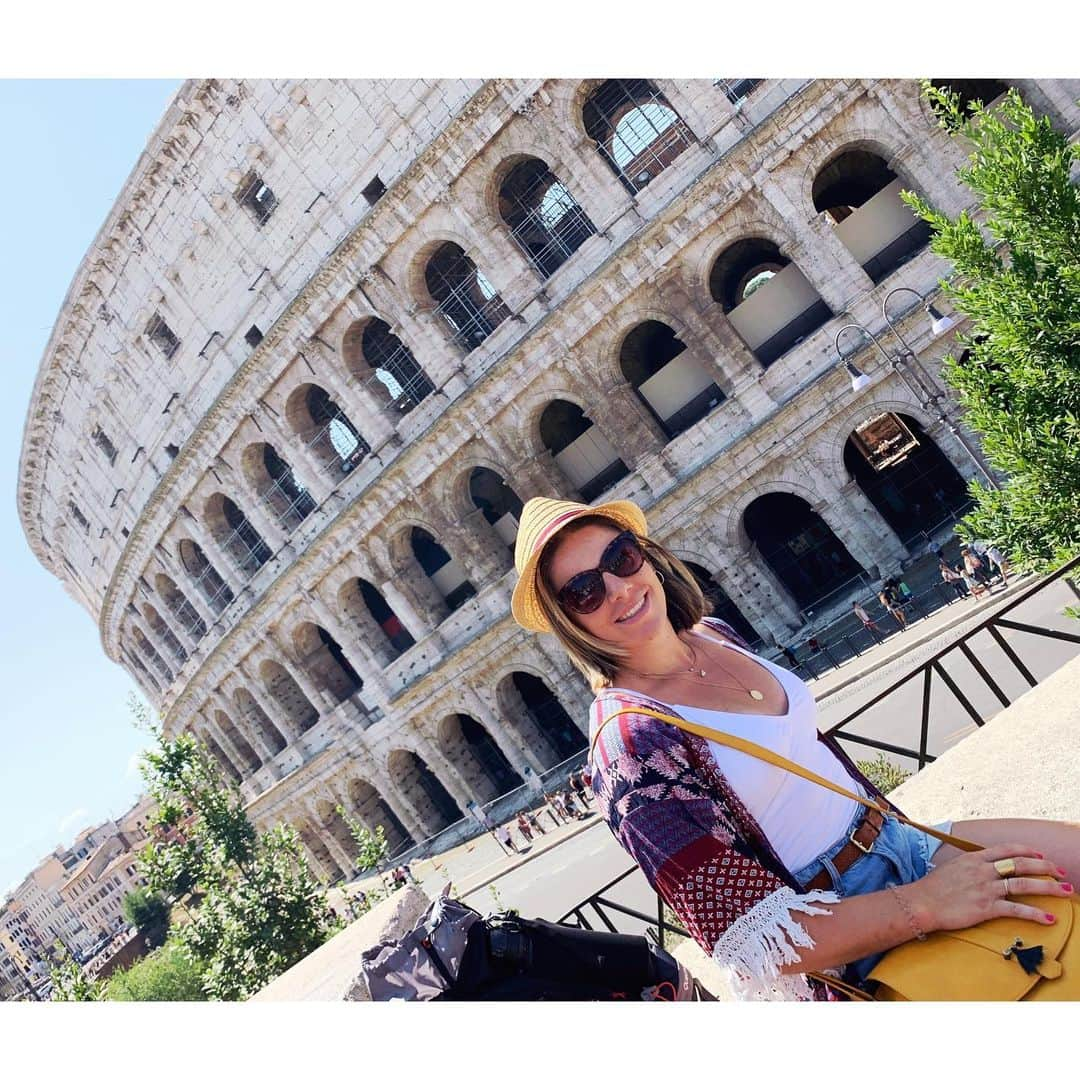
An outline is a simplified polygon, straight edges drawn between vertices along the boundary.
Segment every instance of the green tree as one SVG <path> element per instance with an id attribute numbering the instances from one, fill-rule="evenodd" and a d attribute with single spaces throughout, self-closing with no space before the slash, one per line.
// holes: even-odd
<path id="1" fill-rule="evenodd" d="M 885 756 L 884 752 L 879 751 L 875 758 L 856 762 L 859 769 L 877 788 L 883 794 L 888 794 L 910 777 L 911 773 L 894 764 Z"/>
<path id="2" fill-rule="evenodd" d="M 1014 89 L 992 112 L 979 105 L 967 117 L 958 97 L 924 83 L 923 88 L 946 130 L 968 148 L 969 162 L 957 175 L 978 196 L 979 210 L 949 218 L 912 193 L 904 193 L 906 202 L 933 227 L 932 249 L 953 264 L 955 275 L 942 289 L 971 321 L 970 333 L 960 340 L 967 353 L 946 359 L 944 373 L 965 408 L 965 423 L 980 434 L 987 458 L 1008 478 L 1000 491 L 971 484 L 976 506 L 957 530 L 968 539 L 984 538 L 999 543 L 1017 565 L 1047 571 L 1080 552 L 1080 193 L 1069 174 L 1080 153 L 1043 118 L 1037 118 Z"/>
<path id="3" fill-rule="evenodd" d="M 115 972 L 106 982 L 103 996 L 110 1001 L 203 1001 L 209 998 L 204 986 L 205 970 L 174 937 L 149 955 L 139 960 L 127 969 Z"/>
<path id="4" fill-rule="evenodd" d="M 389 842 L 381 825 L 377 825 L 374 832 L 366 828 L 357 820 L 348 815 L 343 806 L 338 804 L 335 809 L 347 827 L 356 845 L 357 852 L 354 858 L 354 864 L 361 874 L 379 870 L 389 853 Z M 380 876 L 381 891 L 365 889 L 366 903 L 362 910 L 369 910 L 374 903 L 384 898 L 387 894 L 386 887 Z M 352 907 L 357 907 L 354 901 Z"/>
<path id="5" fill-rule="evenodd" d="M 164 943 L 169 927 L 171 904 L 159 893 L 141 887 L 133 890 L 124 896 L 123 907 L 125 918 L 145 937 L 152 948 L 158 948 Z"/>
<path id="6" fill-rule="evenodd" d="M 93 978 L 86 974 L 70 954 L 60 946 L 58 963 L 50 968 L 50 978 L 53 986 L 51 1001 L 81 1002 L 102 1000 L 102 986 Z"/>
<path id="7" fill-rule="evenodd" d="M 204 967 L 204 987 L 210 1000 L 240 1000 L 249 996 L 325 941 L 334 925 L 322 889 L 303 857 L 298 836 L 289 826 L 279 824 L 259 834 L 248 817 L 239 790 L 225 783 L 208 751 L 187 734 L 170 740 L 153 727 L 157 747 L 144 753 L 141 769 L 158 810 L 152 825 L 155 837 L 142 853 L 142 869 L 151 888 L 178 898 L 190 886 L 202 897 L 198 906 L 189 912 L 190 920 L 175 930 L 176 939 L 192 961 Z M 141 712 L 141 723 L 147 726 L 146 713 Z"/>

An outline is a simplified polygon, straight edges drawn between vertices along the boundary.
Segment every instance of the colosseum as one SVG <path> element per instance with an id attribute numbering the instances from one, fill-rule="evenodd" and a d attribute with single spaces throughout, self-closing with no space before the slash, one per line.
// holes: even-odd
<path id="1" fill-rule="evenodd" d="M 657 535 L 689 561 L 723 615 L 769 650 L 847 602 L 853 588 L 894 571 L 965 497 L 965 481 L 986 468 L 935 374 L 957 328 L 938 296 L 946 267 L 897 193 L 911 188 L 950 214 L 971 202 L 954 173 L 964 158 L 910 80 L 576 80 L 187 81 L 170 104 L 75 276 L 40 365 L 25 428 L 17 500 L 34 554 L 98 623 L 104 652 L 132 674 L 173 734 L 193 731 L 241 790 L 256 822 L 290 821 L 327 879 L 352 875 L 352 842 L 337 804 L 405 850 L 581 754 L 589 691 L 550 638 L 524 634 L 509 617 L 513 542 L 521 503 L 532 495 L 638 500 Z M 1024 100 L 1066 132 L 1080 130 L 1079 82 L 1016 79 Z M 952 80 L 967 99 L 996 100 L 1005 83 Z"/>

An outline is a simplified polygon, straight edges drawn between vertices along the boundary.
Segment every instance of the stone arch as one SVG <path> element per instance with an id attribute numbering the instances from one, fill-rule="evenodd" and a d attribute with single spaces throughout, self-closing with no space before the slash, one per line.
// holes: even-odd
<path id="1" fill-rule="evenodd" d="M 240 757 L 249 771 L 253 773 L 259 769 L 262 763 L 259 754 L 252 746 L 248 740 L 237 728 L 229 716 L 223 710 L 215 710 L 215 720 L 224 737 Z"/>
<path id="2" fill-rule="evenodd" d="M 220 745 L 217 739 L 211 731 L 203 730 L 197 734 L 204 744 L 221 771 L 237 785 L 241 784 L 244 778 Z"/>
<path id="3" fill-rule="evenodd" d="M 219 574 L 198 543 L 184 536 L 178 541 L 177 553 L 192 585 L 196 588 L 216 614 L 221 614 L 233 599 L 232 590 Z"/>
<path id="4" fill-rule="evenodd" d="M 581 407 L 564 398 L 558 398 L 549 401 L 539 418 L 538 429 L 542 445 L 548 451 L 571 486 L 580 493 L 582 501 L 590 502 L 617 482 L 629 474 L 630 470 L 606 437 L 586 415 Z"/>
<path id="5" fill-rule="evenodd" d="M 966 115 L 970 116 L 974 111 L 974 103 L 979 100 L 985 105 L 992 105 L 1010 89 L 1014 88 L 1014 84 L 996 79 L 965 79 L 933 78 L 929 82 L 936 88 L 950 90 L 961 98 L 961 107 Z M 926 106 L 925 113 L 927 120 L 935 124 L 940 118 L 938 111 L 934 106 L 929 104 L 920 92 L 920 101 Z"/>
<path id="6" fill-rule="evenodd" d="M 763 236 L 744 235 L 725 246 L 712 262 L 708 276 L 709 295 L 721 307 L 731 326 L 763 366 L 767 367 L 830 319 L 834 314 L 797 265 L 790 260 L 773 240 Z"/>
<path id="7" fill-rule="evenodd" d="M 256 442 L 246 446 L 241 455 L 241 467 L 253 493 L 266 508 L 272 520 L 286 533 L 292 533 L 316 508 L 315 500 L 296 477 L 291 466 L 269 442 Z"/>
<path id="8" fill-rule="evenodd" d="M 178 621 L 192 642 L 198 643 L 207 632 L 206 624 L 197 611 L 171 577 L 163 573 L 158 573 L 154 580 L 155 591 L 162 600 L 166 608 Z"/>
<path id="9" fill-rule="evenodd" d="M 758 496 L 747 506 L 742 515 L 743 530 L 762 560 L 790 593 L 801 610 L 838 597 L 843 590 L 857 579 L 862 569 L 830 527 L 805 499 L 787 492 L 773 491 Z"/>
<path id="10" fill-rule="evenodd" d="M 260 734 L 263 744 L 267 746 L 275 756 L 287 747 L 287 739 L 246 687 L 239 687 L 234 691 L 233 700 L 239 714 Z"/>
<path id="11" fill-rule="evenodd" d="M 476 465 L 465 473 L 469 506 L 468 513 L 479 510 L 485 521 L 504 544 L 513 550 L 523 506 L 523 502 L 512 487 L 498 471 L 483 465 Z"/>
<path id="12" fill-rule="evenodd" d="M 364 641 L 384 667 L 395 660 L 416 643 L 414 639 L 378 589 L 365 578 L 352 577 L 338 590 L 338 603 L 348 622 L 355 631 L 357 639 Z"/>
<path id="13" fill-rule="evenodd" d="M 292 726 L 302 733 L 311 729 L 319 721 L 319 712 L 307 697 L 290 672 L 276 660 L 266 659 L 259 664 L 259 675 L 267 692 L 288 718 Z"/>
<path id="14" fill-rule="evenodd" d="M 501 717 L 518 736 L 520 741 L 531 747 L 546 770 L 587 748 L 587 739 L 540 674 L 519 664 L 500 679 L 496 686 L 496 701 Z"/>
<path id="15" fill-rule="evenodd" d="M 370 451 L 370 447 L 341 407 L 321 385 L 309 382 L 295 388 L 286 401 L 285 408 L 286 418 L 291 428 L 301 439 L 321 470 L 335 485 L 346 475 L 356 468 Z"/>
<path id="16" fill-rule="evenodd" d="M 157 650 L 138 626 L 132 626 L 132 635 L 138 649 L 167 685 L 173 681 L 174 675 Z"/>
<path id="17" fill-rule="evenodd" d="M 313 622 L 305 621 L 294 630 L 292 636 L 296 652 L 305 671 L 316 687 L 328 693 L 338 703 L 346 700 L 362 689 L 363 681 L 345 656 L 339 643 L 327 630 Z"/>
<path id="18" fill-rule="evenodd" d="M 334 839 L 338 847 L 348 859 L 350 864 L 345 874 L 347 878 L 353 876 L 356 871 L 355 860 L 359 853 L 359 848 L 347 824 L 337 810 L 337 804 L 326 797 L 315 797 L 315 813 L 320 827 Z"/>
<path id="19" fill-rule="evenodd" d="M 511 313 L 494 287 L 461 245 L 448 240 L 435 249 L 424 263 L 424 281 L 427 293 L 436 305 L 435 312 L 446 324 L 455 343 L 466 353 L 478 347 Z"/>
<path id="20" fill-rule="evenodd" d="M 381 825 L 391 853 L 405 845 L 413 845 L 416 840 L 394 812 L 376 787 L 370 782 L 359 777 L 353 777 L 346 782 L 344 794 L 350 811 L 356 815 L 364 826 L 373 832 Z"/>
<path id="21" fill-rule="evenodd" d="M 964 479 L 916 418 L 908 413 L 883 410 L 854 427 L 846 439 L 842 455 L 844 469 L 903 543 L 908 544 L 921 534 L 932 532 L 957 518 L 972 503 Z"/>
<path id="22" fill-rule="evenodd" d="M 413 559 L 438 592 L 448 612 L 454 611 L 476 594 L 476 589 L 469 580 L 463 568 L 435 538 L 433 534 L 423 527 L 414 525 L 409 532 L 409 543 Z"/>
<path id="23" fill-rule="evenodd" d="M 595 226 L 574 198 L 564 182 L 556 176 L 546 161 L 534 156 L 516 155 L 513 163 L 503 170 L 496 198 L 498 217 L 510 231 L 511 237 L 542 280 L 546 280 L 577 251 L 580 246 L 596 232 Z"/>
<path id="24" fill-rule="evenodd" d="M 401 796 L 413 809 L 430 837 L 436 834 L 464 816 L 463 811 L 420 755 L 410 749 L 398 748 L 391 751 L 387 760 L 387 774 Z"/>
<path id="25" fill-rule="evenodd" d="M 408 347 L 382 318 L 372 316 L 353 322 L 345 332 L 342 343 L 342 351 L 349 373 L 370 391 L 389 413 L 396 416 L 405 414 L 435 391 L 435 387 Z"/>
<path id="26" fill-rule="evenodd" d="M 763 641 L 763 636 L 745 615 L 712 573 L 703 564 L 688 557 L 680 552 L 676 552 L 698 582 L 710 607 L 709 614 L 726 622 L 751 646 Z"/>
<path id="27" fill-rule="evenodd" d="M 305 818 L 302 818 L 292 824 L 300 838 L 302 843 L 317 864 L 312 868 L 316 874 L 331 882 L 342 876 L 341 868 L 325 843 L 319 835 L 314 825 Z"/>
<path id="28" fill-rule="evenodd" d="M 620 372 L 669 440 L 691 427 L 724 401 L 725 395 L 705 366 L 693 356 L 668 322 L 651 319 L 639 323 L 624 335 L 619 350 Z"/>
<path id="29" fill-rule="evenodd" d="M 876 285 L 925 247 L 930 237 L 930 224 L 915 216 L 900 198 L 900 190 L 919 186 L 899 176 L 877 144 L 851 137 L 817 167 L 810 188 L 810 199 L 815 211 L 833 226 L 835 234 Z"/>
<path id="30" fill-rule="evenodd" d="M 439 746 L 448 760 L 461 776 L 468 789 L 479 803 L 485 803 L 521 785 L 524 781 L 511 764 L 483 724 L 467 713 L 452 713 L 442 718 L 437 727 L 436 738 Z"/>
<path id="31" fill-rule="evenodd" d="M 586 134 L 596 146 L 601 157 L 628 191 L 633 194 L 643 189 L 696 141 L 689 127 L 654 83 L 646 79 L 607 79 L 589 91 L 581 107 L 581 121 Z"/>
<path id="32" fill-rule="evenodd" d="M 147 603 L 141 608 L 144 618 L 152 631 L 173 656 L 179 664 L 183 665 L 188 658 L 187 652 L 153 605 Z"/>
<path id="33" fill-rule="evenodd" d="M 204 520 L 215 541 L 230 555 L 239 571 L 247 578 L 251 577 L 273 556 L 269 546 L 235 501 L 218 491 L 209 497 L 205 505 Z"/>

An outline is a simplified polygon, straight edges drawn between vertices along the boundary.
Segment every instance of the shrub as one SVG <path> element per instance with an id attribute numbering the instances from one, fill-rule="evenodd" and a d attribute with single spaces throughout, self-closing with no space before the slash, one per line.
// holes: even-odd
<path id="1" fill-rule="evenodd" d="M 106 983 L 104 997 L 111 1001 L 208 1001 L 208 995 L 203 987 L 204 967 L 192 959 L 176 940 L 170 940 L 166 944 L 135 963 L 130 968 L 115 972 Z"/>
<path id="2" fill-rule="evenodd" d="M 884 794 L 888 794 L 913 774 L 904 770 L 887 759 L 884 752 L 879 752 L 875 759 L 860 761 L 856 763 L 861 772 Z"/>

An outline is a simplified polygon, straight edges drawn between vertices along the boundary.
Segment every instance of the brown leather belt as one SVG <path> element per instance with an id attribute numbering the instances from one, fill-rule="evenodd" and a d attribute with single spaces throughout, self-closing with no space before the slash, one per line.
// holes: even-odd
<path id="1" fill-rule="evenodd" d="M 848 841 L 831 860 L 838 874 L 842 874 L 860 858 L 871 851 L 884 823 L 885 817 L 881 811 L 867 809 L 859 822 L 849 835 Z M 831 890 L 833 886 L 832 879 L 825 867 L 804 886 L 808 890 Z M 875 798 L 875 802 L 883 809 L 887 809 L 887 804 L 882 800 Z"/>

